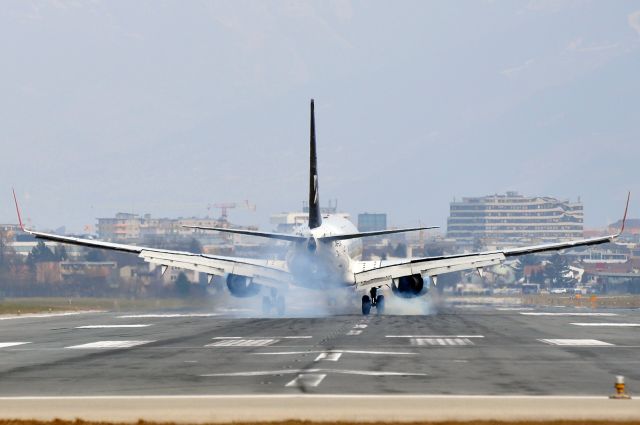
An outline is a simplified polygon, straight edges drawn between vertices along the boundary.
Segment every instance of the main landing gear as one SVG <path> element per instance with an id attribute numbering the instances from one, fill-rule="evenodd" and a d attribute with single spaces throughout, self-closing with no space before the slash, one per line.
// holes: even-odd
<path id="1" fill-rule="evenodd" d="M 377 314 L 379 315 L 384 312 L 385 304 L 385 300 L 384 295 L 377 295 L 378 288 L 374 287 L 370 289 L 370 295 L 363 295 L 362 300 L 362 315 L 369 315 L 372 307 L 376 307 Z"/>
<path id="2" fill-rule="evenodd" d="M 271 288 L 270 295 L 263 296 L 262 303 L 262 308 L 263 314 L 267 315 L 271 314 L 272 309 L 273 311 L 274 309 L 278 316 L 283 316 L 285 312 L 285 300 L 283 295 L 279 295 L 276 289 Z"/>

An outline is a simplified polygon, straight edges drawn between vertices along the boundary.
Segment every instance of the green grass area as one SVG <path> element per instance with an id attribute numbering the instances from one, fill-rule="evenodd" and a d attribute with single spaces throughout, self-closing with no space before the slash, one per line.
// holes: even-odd
<path id="1" fill-rule="evenodd" d="M 0 314 L 20 314 L 54 312 L 84 311 L 91 310 L 122 311 L 133 311 L 146 310 L 191 308 L 206 307 L 208 305 L 205 299 L 194 299 L 190 298 L 180 299 L 176 298 L 164 299 L 134 299 L 112 298 L 37 298 L 8 298 L 0 299 Z"/>

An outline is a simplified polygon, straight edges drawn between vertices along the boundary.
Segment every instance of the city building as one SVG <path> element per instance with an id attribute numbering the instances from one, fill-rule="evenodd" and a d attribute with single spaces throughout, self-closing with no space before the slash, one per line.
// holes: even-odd
<path id="1" fill-rule="evenodd" d="M 480 197 L 465 197 L 460 201 L 453 200 L 450 205 L 450 215 L 447 222 L 447 237 L 455 239 L 460 246 L 488 246 L 496 248 L 519 245 L 523 243 L 539 243 L 563 241 L 583 238 L 583 206 L 580 200 L 574 202 L 548 197 L 526 197 L 514 192 L 508 192 L 503 195 L 492 195 Z"/>
<path id="2" fill-rule="evenodd" d="M 358 231 L 362 232 L 382 230 L 387 230 L 387 214 L 383 213 L 368 213 L 364 213 L 358 214 L 358 224 L 357 222 Z"/>

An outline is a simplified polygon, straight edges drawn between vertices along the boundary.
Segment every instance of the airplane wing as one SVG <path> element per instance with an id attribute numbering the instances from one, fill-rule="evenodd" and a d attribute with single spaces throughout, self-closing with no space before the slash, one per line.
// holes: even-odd
<path id="1" fill-rule="evenodd" d="M 234 274 L 252 278 L 254 282 L 266 286 L 280 288 L 287 286 L 292 282 L 291 276 L 282 262 L 272 260 L 250 259 L 210 255 L 160 249 L 131 245 L 107 242 L 91 239 L 64 236 L 26 229 L 23 224 L 14 191 L 14 198 L 20 226 L 23 231 L 39 239 L 48 240 L 68 244 L 105 249 L 136 254 L 145 261 L 162 267 L 163 272 L 169 267 L 174 267 L 206 273 L 211 281 L 212 276 L 224 276 L 228 274 Z"/>
<path id="2" fill-rule="evenodd" d="M 386 262 L 377 262 L 380 264 L 370 264 L 373 262 L 362 262 L 363 271 L 354 273 L 356 288 L 362 290 L 391 283 L 393 279 L 418 274 L 436 279 L 441 274 L 460 271 L 477 269 L 481 272 L 484 267 L 500 264 L 509 257 L 584 246 L 590 246 L 612 242 L 623 232 L 626 219 L 630 196 L 629 194 L 627 201 L 620 231 L 615 234 L 599 237 L 564 242 L 545 244 L 509 249 L 465 254 L 461 254 Z"/>

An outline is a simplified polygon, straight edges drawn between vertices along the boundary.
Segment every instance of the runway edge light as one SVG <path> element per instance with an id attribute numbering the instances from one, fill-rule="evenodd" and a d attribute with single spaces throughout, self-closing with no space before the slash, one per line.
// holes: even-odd
<path id="1" fill-rule="evenodd" d="M 631 396 L 626 393 L 625 389 L 625 385 L 624 376 L 616 376 L 616 379 L 614 387 L 616 391 L 617 392 L 609 397 L 611 399 L 631 399 Z"/>

